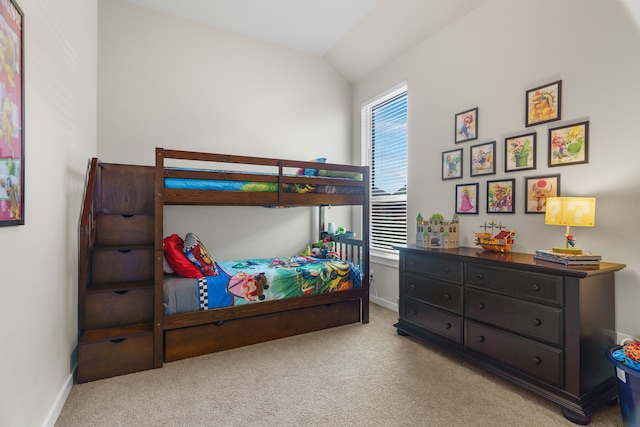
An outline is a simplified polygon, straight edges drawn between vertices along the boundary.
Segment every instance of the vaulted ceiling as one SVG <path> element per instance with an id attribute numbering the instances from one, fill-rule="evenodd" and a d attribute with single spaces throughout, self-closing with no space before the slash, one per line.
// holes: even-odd
<path id="1" fill-rule="evenodd" d="M 131 3 L 291 48 L 326 58 L 349 82 L 354 83 L 406 50 L 443 28 L 488 0 L 179 0 L 127 0 Z"/>

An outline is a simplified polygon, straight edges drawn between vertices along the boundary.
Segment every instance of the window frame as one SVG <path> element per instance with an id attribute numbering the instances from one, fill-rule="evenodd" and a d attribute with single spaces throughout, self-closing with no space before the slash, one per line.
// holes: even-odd
<path id="1" fill-rule="evenodd" d="M 398 250 L 376 246 L 381 239 L 376 239 L 374 231 L 374 207 L 375 203 L 404 204 L 404 217 L 401 226 L 404 235 L 401 242 L 395 241 L 387 242 L 388 245 L 404 244 L 408 243 L 408 221 L 407 217 L 408 207 L 408 153 L 405 162 L 405 174 L 405 195 L 395 195 L 375 196 L 373 192 L 375 170 L 373 166 L 373 127 L 372 122 L 374 108 L 404 94 L 406 98 L 408 111 L 408 89 L 406 81 L 398 84 L 380 94 L 369 99 L 361 104 L 361 118 L 362 134 L 361 155 L 363 165 L 369 166 L 371 171 L 369 205 L 369 247 L 371 256 L 383 259 L 398 260 Z M 408 135 L 406 135 L 406 148 L 408 151 Z M 400 233 L 392 235 L 399 238 Z M 408 121 L 408 112 L 405 125 Z"/>

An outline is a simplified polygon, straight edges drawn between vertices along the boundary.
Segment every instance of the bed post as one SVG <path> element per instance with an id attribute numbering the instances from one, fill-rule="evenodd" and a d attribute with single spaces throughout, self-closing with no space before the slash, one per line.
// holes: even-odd
<path id="1" fill-rule="evenodd" d="M 154 213 L 155 217 L 154 234 L 154 320 L 153 328 L 154 332 L 153 366 L 156 368 L 162 367 L 164 343 L 163 320 L 164 313 L 163 304 L 163 259 L 164 255 L 163 248 L 163 216 L 164 194 L 164 149 L 160 148 L 156 148 L 155 171 L 155 184 Z"/>
<path id="2" fill-rule="evenodd" d="M 362 303 L 362 323 L 369 323 L 369 301 L 370 291 L 369 287 L 370 269 L 370 244 L 369 240 L 370 220 L 370 215 L 369 196 L 371 188 L 370 187 L 370 170 L 369 166 L 365 166 L 363 175 L 364 193 L 364 199 L 362 209 L 362 225 L 363 257 L 363 266 L 362 270 L 363 274 L 363 286 L 365 294 Z"/>

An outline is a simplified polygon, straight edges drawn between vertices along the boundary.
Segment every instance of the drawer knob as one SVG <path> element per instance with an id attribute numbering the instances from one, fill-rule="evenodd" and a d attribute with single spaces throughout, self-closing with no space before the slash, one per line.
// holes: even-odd
<path id="1" fill-rule="evenodd" d="M 448 322 L 447 321 L 444 325 L 445 329 L 449 329 L 453 326 Z"/>
<path id="2" fill-rule="evenodd" d="M 485 337 L 483 336 L 479 336 L 476 338 L 477 342 L 481 343 L 485 341 Z"/>
<path id="3" fill-rule="evenodd" d="M 411 266 L 415 266 L 416 264 L 417 263 L 413 260 L 410 260 L 409 263 Z"/>
<path id="4" fill-rule="evenodd" d="M 476 276 L 478 280 L 482 280 L 484 279 L 484 275 L 480 273 L 479 272 Z"/>
<path id="5" fill-rule="evenodd" d="M 542 362 L 541 358 L 537 356 L 535 356 L 535 358 L 534 356 L 532 360 L 534 364 L 535 365 L 540 365 Z"/>
<path id="6" fill-rule="evenodd" d="M 542 322 L 539 318 L 535 318 L 533 319 L 532 320 L 532 325 L 535 326 L 540 326 Z"/>
<path id="7" fill-rule="evenodd" d="M 443 296 L 445 300 L 450 300 L 451 298 L 452 297 L 448 294 L 444 294 Z"/>
<path id="8" fill-rule="evenodd" d="M 449 267 L 445 267 L 444 269 L 445 273 L 449 273 L 450 272 L 450 268 Z"/>
<path id="9" fill-rule="evenodd" d="M 413 309 L 411 312 L 412 315 L 417 315 L 417 310 Z"/>
<path id="10" fill-rule="evenodd" d="M 485 307 L 486 306 L 482 303 L 478 303 L 477 306 L 478 310 L 483 310 Z"/>
<path id="11" fill-rule="evenodd" d="M 531 285 L 531 289 L 535 292 L 536 292 L 540 291 L 541 287 L 537 284 L 535 283 Z"/>
<path id="12" fill-rule="evenodd" d="M 411 283 L 410 286 L 411 289 L 416 289 L 416 285 L 413 283 Z"/>

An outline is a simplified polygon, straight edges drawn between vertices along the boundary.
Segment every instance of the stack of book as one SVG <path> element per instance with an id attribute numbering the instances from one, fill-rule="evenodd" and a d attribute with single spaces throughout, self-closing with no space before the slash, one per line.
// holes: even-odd
<path id="1" fill-rule="evenodd" d="M 586 254 L 570 254 L 558 253 L 551 250 L 537 250 L 533 258 L 537 261 L 547 262 L 557 264 L 568 267 L 583 268 L 599 268 L 601 257 L 600 255 Z"/>

